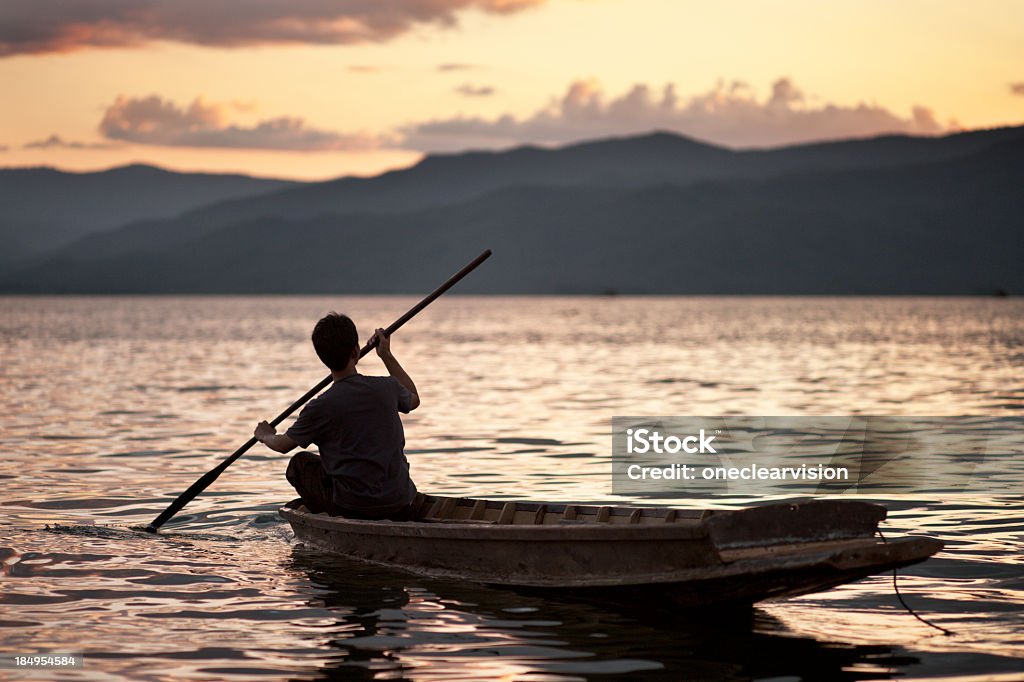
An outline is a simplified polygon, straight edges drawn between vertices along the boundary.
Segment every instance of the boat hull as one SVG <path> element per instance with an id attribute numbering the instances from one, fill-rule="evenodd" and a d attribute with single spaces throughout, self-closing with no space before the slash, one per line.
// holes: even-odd
<path id="1" fill-rule="evenodd" d="M 513 513 L 483 511 L 476 520 L 459 512 L 486 501 L 427 498 L 422 522 L 363 521 L 312 513 L 295 503 L 279 510 L 301 541 L 328 552 L 408 570 L 418 574 L 495 585 L 548 589 L 574 589 L 597 599 L 654 597 L 684 607 L 729 603 L 746 604 L 816 592 L 886 570 L 922 561 L 940 549 L 943 543 L 930 538 L 905 538 L 885 542 L 874 538 L 878 522 L 886 515 L 883 507 L 860 502 L 815 501 L 757 507 L 744 510 L 704 512 L 663 510 L 604 513 L 598 508 L 520 503 Z"/>

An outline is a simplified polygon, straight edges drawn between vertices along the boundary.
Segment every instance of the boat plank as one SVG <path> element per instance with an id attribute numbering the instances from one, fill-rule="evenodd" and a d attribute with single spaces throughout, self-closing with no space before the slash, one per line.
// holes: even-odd
<path id="1" fill-rule="evenodd" d="M 498 519 L 497 523 L 502 525 L 514 523 L 515 517 L 517 510 L 517 502 L 505 502 Z"/>
<path id="2" fill-rule="evenodd" d="M 477 499 L 473 505 L 470 515 L 470 519 L 476 520 L 480 520 L 484 519 L 487 507 L 487 501 L 482 499 Z"/>

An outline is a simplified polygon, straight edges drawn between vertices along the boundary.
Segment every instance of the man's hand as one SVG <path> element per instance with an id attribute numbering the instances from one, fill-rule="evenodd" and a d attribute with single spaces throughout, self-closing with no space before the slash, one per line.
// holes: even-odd
<path id="1" fill-rule="evenodd" d="M 415 408 L 419 405 L 420 401 L 416 387 L 412 380 L 392 353 L 390 347 L 390 341 L 384 329 L 377 328 L 369 341 L 376 341 L 376 348 L 377 354 L 382 360 L 389 373 L 393 377 L 412 394 L 410 410 Z"/>
<path id="2" fill-rule="evenodd" d="M 298 445 L 291 438 L 284 434 L 277 434 L 275 428 L 265 421 L 261 421 L 254 429 L 254 437 L 272 450 L 282 453 L 287 453 Z"/>
<path id="3" fill-rule="evenodd" d="M 388 358 L 392 356 L 390 348 L 390 339 L 385 333 L 385 329 L 377 328 L 371 340 L 377 340 L 376 351 L 377 355 L 382 358 Z"/>
<path id="4" fill-rule="evenodd" d="M 276 435 L 276 429 L 270 425 L 267 421 L 262 421 L 255 427 L 254 436 L 258 441 L 263 442 Z"/>

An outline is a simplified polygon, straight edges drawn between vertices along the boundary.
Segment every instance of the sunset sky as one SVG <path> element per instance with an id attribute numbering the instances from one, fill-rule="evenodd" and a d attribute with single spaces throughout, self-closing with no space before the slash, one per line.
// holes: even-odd
<path id="1" fill-rule="evenodd" d="M 549 145 L 589 138 L 664 129 L 739 148 L 895 132 L 926 133 L 1024 123 L 1024 2 L 993 0 L 985 3 L 863 0 L 852 4 L 815 0 L 703 2 L 680 0 L 300 0 L 273 2 L 269 0 L 37 0 L 0 5 L 0 84 L 6 97 L 0 113 L 0 166 L 50 165 L 66 169 L 97 169 L 139 161 L 182 170 L 236 171 L 281 177 L 314 178 L 373 173 L 415 162 L 424 152 L 507 147 L 525 143 Z"/>

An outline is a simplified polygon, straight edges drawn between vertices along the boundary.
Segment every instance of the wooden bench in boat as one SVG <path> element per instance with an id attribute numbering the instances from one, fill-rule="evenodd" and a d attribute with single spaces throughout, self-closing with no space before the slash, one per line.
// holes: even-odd
<path id="1" fill-rule="evenodd" d="M 459 523 L 513 525 L 539 525 L 595 523 L 624 524 L 681 523 L 699 523 L 708 513 L 704 510 L 690 510 L 654 507 L 650 508 L 567 504 L 555 504 L 430 496 L 419 493 L 413 503 L 417 519 L 427 523 Z"/>

